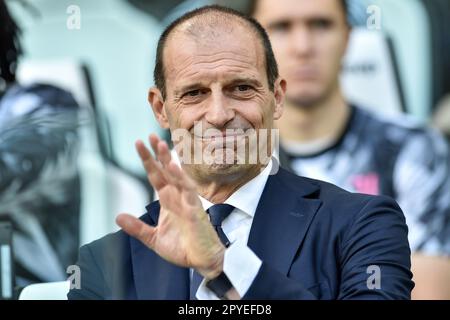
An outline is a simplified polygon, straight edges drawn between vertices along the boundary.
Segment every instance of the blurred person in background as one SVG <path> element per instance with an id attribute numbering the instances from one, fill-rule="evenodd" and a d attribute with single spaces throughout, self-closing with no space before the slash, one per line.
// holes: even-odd
<path id="1" fill-rule="evenodd" d="M 78 106 L 71 94 L 53 86 L 42 84 L 22 86 L 16 82 L 16 69 L 21 50 L 19 39 L 19 29 L 8 11 L 5 1 L 0 0 L 0 168 L 0 220 L 10 221 L 13 226 L 14 267 L 16 276 L 16 285 L 20 288 L 31 283 L 42 282 L 61 281 L 67 278 L 65 271 L 67 266 L 73 264 L 76 260 L 79 238 L 80 185 L 76 162 L 78 149 L 77 125 L 78 121 Z"/>
<path id="2" fill-rule="evenodd" d="M 339 76 L 351 29 L 347 21 L 347 5 L 345 0 L 258 0 L 248 2 L 248 14 L 257 19 L 266 29 L 269 35 L 280 70 L 280 74 L 287 80 L 285 113 L 277 123 L 280 130 L 281 142 L 280 158 L 281 164 L 302 176 L 328 181 L 353 192 L 388 195 L 396 199 L 404 211 L 409 229 L 409 242 L 413 252 L 412 265 L 416 287 L 413 292 L 413 299 L 450 299 L 450 203 L 449 150 L 442 136 L 432 129 L 420 127 L 403 118 L 386 119 L 351 104 L 343 97 L 339 82 Z"/>

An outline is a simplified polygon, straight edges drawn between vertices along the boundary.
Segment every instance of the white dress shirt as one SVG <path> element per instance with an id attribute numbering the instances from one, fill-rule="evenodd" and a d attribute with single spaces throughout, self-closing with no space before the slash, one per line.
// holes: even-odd
<path id="1" fill-rule="evenodd" d="M 245 295 L 255 278 L 261 266 L 262 262 L 256 255 L 247 245 L 251 227 L 257 206 L 272 168 L 272 159 L 260 174 L 244 185 L 232 194 L 224 203 L 231 205 L 236 208 L 230 214 L 222 223 L 222 228 L 231 244 L 225 251 L 224 263 L 223 270 L 238 293 L 242 297 Z M 200 300 L 218 300 L 219 298 L 210 290 L 205 285 L 206 281 L 204 279 L 198 289 L 195 297 Z M 214 204 L 200 196 L 204 211 L 208 210 Z"/>

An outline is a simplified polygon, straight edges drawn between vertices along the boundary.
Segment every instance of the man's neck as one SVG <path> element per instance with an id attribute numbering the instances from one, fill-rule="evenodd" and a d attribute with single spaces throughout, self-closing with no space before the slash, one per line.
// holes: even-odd
<path id="1" fill-rule="evenodd" d="M 198 194 L 212 203 L 223 203 L 235 192 L 241 187 L 254 178 L 261 172 L 261 168 L 253 167 L 248 170 L 245 170 L 242 175 L 233 179 L 223 181 L 222 179 L 217 179 L 206 182 L 200 181 L 196 181 L 198 186 Z"/>
<path id="2" fill-rule="evenodd" d="M 345 101 L 339 90 L 338 90 L 327 99 L 315 105 L 306 107 L 293 105 L 288 102 L 286 104 L 283 116 L 276 122 L 280 132 L 281 139 L 287 142 L 295 142 L 304 143 L 317 141 L 325 139 L 336 140 L 342 134 L 350 116 L 350 107 Z"/>

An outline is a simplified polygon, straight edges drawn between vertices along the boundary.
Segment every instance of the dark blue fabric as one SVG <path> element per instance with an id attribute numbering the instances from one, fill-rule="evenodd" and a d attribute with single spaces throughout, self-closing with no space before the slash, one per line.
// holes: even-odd
<path id="1" fill-rule="evenodd" d="M 230 244 L 229 240 L 222 229 L 222 223 L 229 215 L 233 211 L 234 207 L 228 204 L 215 204 L 207 210 L 208 214 L 209 214 L 211 223 L 216 231 L 221 241 L 227 248 Z"/>
<path id="2" fill-rule="evenodd" d="M 243 298 L 248 299 L 409 299 L 413 284 L 410 269 L 410 251 L 407 238 L 407 228 L 403 214 L 395 201 L 388 197 L 352 194 L 325 182 L 295 176 L 280 168 L 277 174 L 269 177 L 256 211 L 249 236 L 248 245 L 263 262 L 256 278 Z M 137 240 L 120 231 L 81 248 L 79 262 L 82 273 L 80 290 L 74 289 L 69 292 L 68 299 L 109 299 L 114 298 L 137 299 L 189 299 L 189 269 L 176 266 L 164 260 Z M 152 225 L 158 224 L 159 202 L 154 202 L 147 207 L 148 212 L 141 219 Z M 381 288 L 372 290 L 369 285 L 371 265 L 380 268 Z M 117 245 L 117 240 L 122 246 Z"/>
<path id="3" fill-rule="evenodd" d="M 221 227 L 223 220 L 225 220 L 233 210 L 235 208 L 234 207 L 228 204 L 216 204 L 212 206 L 207 210 L 207 211 L 210 217 L 210 221 L 213 226 L 216 227 Z"/>

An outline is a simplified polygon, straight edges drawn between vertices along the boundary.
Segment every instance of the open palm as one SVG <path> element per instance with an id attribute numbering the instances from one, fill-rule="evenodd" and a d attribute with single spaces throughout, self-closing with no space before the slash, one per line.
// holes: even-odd
<path id="1" fill-rule="evenodd" d="M 158 194 L 161 208 L 157 226 L 153 227 L 147 224 L 131 215 L 122 214 L 117 217 L 117 223 L 125 232 L 138 239 L 164 259 L 179 266 L 196 268 L 200 273 L 205 273 L 218 264 L 222 263 L 224 248 L 212 226 L 206 213 L 203 209 L 197 194 L 196 183 L 172 160 L 167 144 L 155 135 L 151 135 L 149 139 L 156 156 L 156 160 L 141 140 L 136 143 L 136 148 L 146 171 L 148 179 Z"/>

